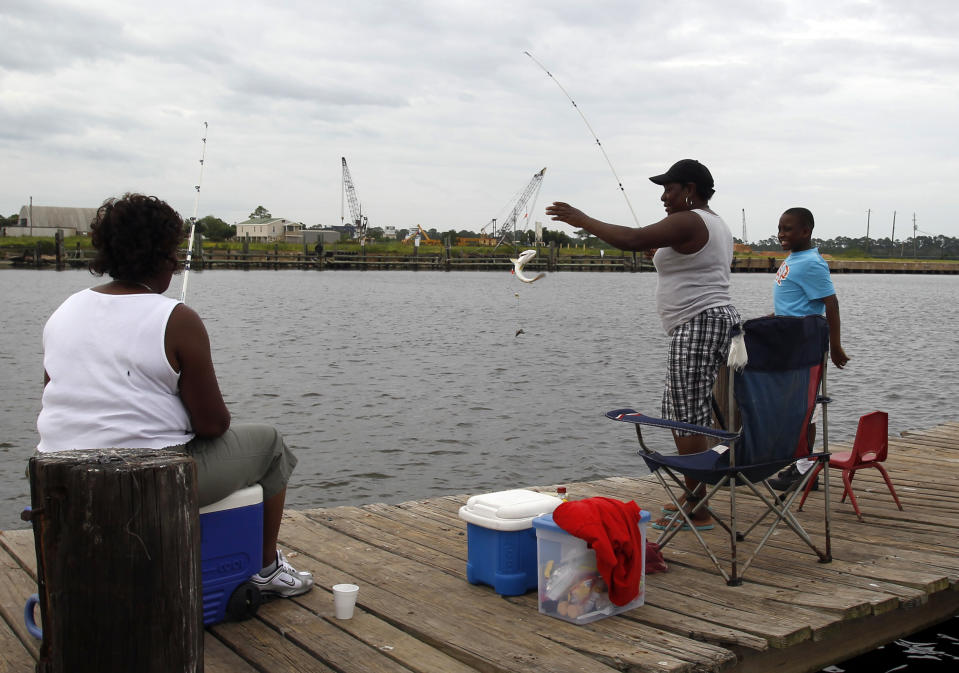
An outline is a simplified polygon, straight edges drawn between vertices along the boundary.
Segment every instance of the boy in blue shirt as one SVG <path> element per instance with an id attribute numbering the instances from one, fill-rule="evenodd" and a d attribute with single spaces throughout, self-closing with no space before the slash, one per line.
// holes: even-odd
<path id="1" fill-rule="evenodd" d="M 829 329 L 830 357 L 836 367 L 842 369 L 850 360 L 841 346 L 839 306 L 827 263 L 812 244 L 811 238 L 814 225 L 813 215 L 808 209 L 799 207 L 786 210 L 780 218 L 778 229 L 778 238 L 783 249 L 791 252 L 777 271 L 773 295 L 775 315 L 788 316 L 825 315 Z M 777 490 L 785 490 L 802 476 L 814 463 L 804 457 L 769 481 Z M 811 445 L 815 435 L 815 416 L 809 434 Z M 818 475 L 812 489 L 818 488 Z"/>

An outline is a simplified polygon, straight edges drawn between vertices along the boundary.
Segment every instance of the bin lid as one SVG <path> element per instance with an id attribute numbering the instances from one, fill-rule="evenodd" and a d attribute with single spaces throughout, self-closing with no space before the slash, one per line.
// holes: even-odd
<path id="1" fill-rule="evenodd" d="M 459 510 L 459 517 L 466 521 L 482 527 L 502 531 L 516 531 L 530 528 L 535 517 L 552 512 L 562 501 L 554 496 L 524 489 L 515 489 L 472 496 Z"/>
<path id="2" fill-rule="evenodd" d="M 548 531 L 565 533 L 567 532 L 554 522 L 552 512 L 536 517 L 532 520 L 532 526 L 537 529 L 543 529 Z M 640 509 L 640 514 L 639 525 L 647 523 L 651 517 L 650 511 Z"/>

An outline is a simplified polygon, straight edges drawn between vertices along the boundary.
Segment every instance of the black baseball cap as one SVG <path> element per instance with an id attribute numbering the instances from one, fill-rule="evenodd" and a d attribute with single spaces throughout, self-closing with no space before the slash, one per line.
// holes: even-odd
<path id="1" fill-rule="evenodd" d="M 648 178 L 654 183 L 660 185 L 671 183 L 678 183 L 682 184 L 693 183 L 705 190 L 712 190 L 714 186 L 714 180 L 708 169 L 696 159 L 683 159 L 673 164 L 664 174 Z"/>

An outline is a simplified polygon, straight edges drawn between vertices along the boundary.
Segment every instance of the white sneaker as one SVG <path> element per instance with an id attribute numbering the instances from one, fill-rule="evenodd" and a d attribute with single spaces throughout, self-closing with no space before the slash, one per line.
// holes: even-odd
<path id="1" fill-rule="evenodd" d="M 314 581 L 311 573 L 303 571 L 298 571 L 291 566 L 281 551 L 277 550 L 277 568 L 267 576 L 263 576 L 258 572 L 249 579 L 259 590 L 262 595 L 271 595 L 285 597 L 291 597 L 305 594 L 313 588 Z"/>

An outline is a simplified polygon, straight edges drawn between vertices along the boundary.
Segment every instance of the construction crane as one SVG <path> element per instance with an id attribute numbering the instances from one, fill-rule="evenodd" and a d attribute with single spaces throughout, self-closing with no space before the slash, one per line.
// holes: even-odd
<path id="1" fill-rule="evenodd" d="M 365 240 L 367 225 L 367 217 L 363 215 L 361 205 L 357 197 L 356 192 L 345 157 L 342 157 L 342 182 L 341 205 L 341 225 L 347 226 L 353 239 Z M 350 225 L 346 225 L 344 218 L 345 211 L 344 204 L 344 200 L 348 202 L 351 215 Z"/>
<path id="2" fill-rule="evenodd" d="M 521 231 L 525 231 L 528 224 L 528 215 L 534 209 L 536 199 L 546 171 L 545 167 L 535 174 L 520 196 L 509 215 L 500 226 L 500 236 L 494 250 L 505 242 L 516 243 L 517 221 L 523 220 Z"/>
<path id="3" fill-rule="evenodd" d="M 406 243 L 414 239 L 418 236 L 421 240 L 421 242 L 427 245 L 442 245 L 441 241 L 430 238 L 426 231 L 418 223 L 415 229 L 412 229 L 406 238 L 401 242 Z"/>

